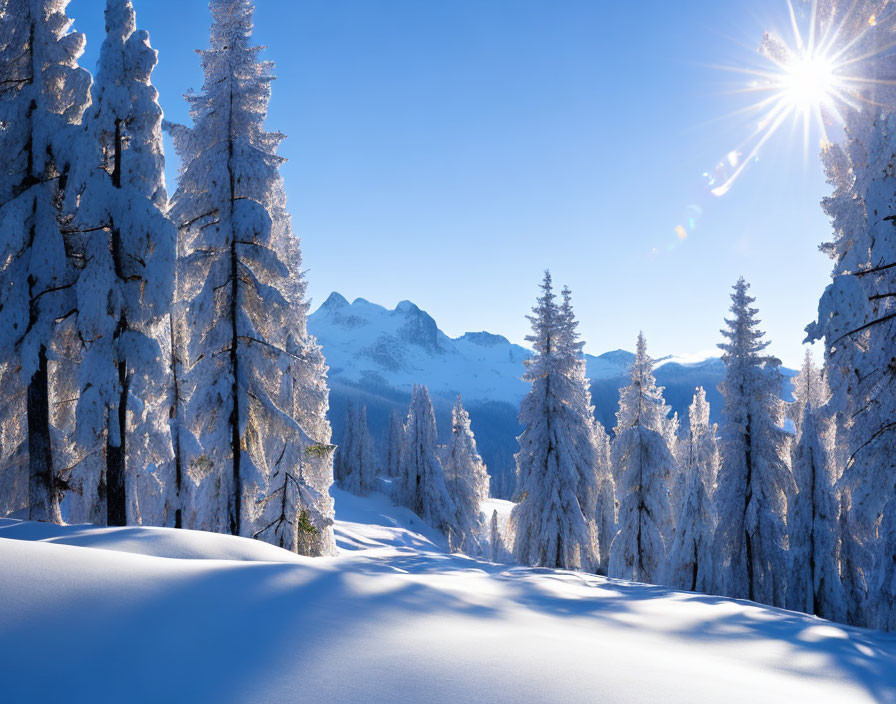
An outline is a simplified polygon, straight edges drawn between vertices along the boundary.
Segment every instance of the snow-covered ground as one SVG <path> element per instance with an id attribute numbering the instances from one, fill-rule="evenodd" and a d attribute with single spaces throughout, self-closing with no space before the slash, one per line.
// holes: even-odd
<path id="1" fill-rule="evenodd" d="M 503 566 L 444 554 L 439 538 L 411 514 L 378 495 L 362 499 L 336 491 L 339 557 L 304 559 L 257 541 L 172 529 L 56 527 L 0 520 L 0 700 L 7 702 L 452 702 L 896 702 L 896 636 L 844 627 L 778 609 L 569 572 Z M 487 507 L 504 515 L 509 502 Z"/>

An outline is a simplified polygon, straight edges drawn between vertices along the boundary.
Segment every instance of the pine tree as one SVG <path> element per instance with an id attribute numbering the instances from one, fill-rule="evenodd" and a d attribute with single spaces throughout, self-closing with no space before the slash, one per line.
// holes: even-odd
<path id="1" fill-rule="evenodd" d="M 302 316 L 297 327 L 286 337 L 282 394 L 283 406 L 297 422 L 301 430 L 302 461 L 293 466 L 281 465 L 269 477 L 266 495 L 259 502 L 260 512 L 254 537 L 308 556 L 330 555 L 336 550 L 333 532 L 333 503 L 329 491 L 333 482 L 334 446 L 329 444 L 331 429 L 328 419 L 329 393 L 326 380 L 327 368 L 320 345 L 306 331 L 306 317 Z"/>
<path id="2" fill-rule="evenodd" d="M 840 543 L 839 555 L 842 590 L 845 599 L 846 623 L 857 624 L 871 623 L 873 614 L 872 605 L 868 603 L 869 585 L 869 577 L 873 579 L 873 573 L 867 573 L 868 567 L 872 562 L 874 544 L 860 542 L 857 538 L 862 532 L 856 524 L 857 515 L 852 509 L 852 497 L 848 486 L 839 486 L 839 509 L 838 536 Z"/>
<path id="3" fill-rule="evenodd" d="M 283 160 L 275 153 L 284 135 L 264 131 L 273 65 L 257 59 L 260 48 L 250 45 L 254 9 L 250 0 L 212 0 L 211 47 L 201 52 L 205 80 L 202 93 L 187 95 L 195 127 L 169 126 L 182 162 L 178 188 L 172 200 L 171 217 L 179 225 L 181 242 L 178 269 L 178 297 L 183 303 L 182 392 L 188 400 L 183 409 L 184 423 L 200 442 L 201 453 L 181 458 L 186 477 L 184 526 L 256 537 L 313 555 L 332 549 L 332 502 L 328 493 L 332 473 L 324 362 L 318 346 L 306 331 L 307 304 L 298 239 L 292 234 L 279 167 Z"/>
<path id="4" fill-rule="evenodd" d="M 787 416 L 793 424 L 797 441 L 799 441 L 801 435 L 800 429 L 805 409 L 809 404 L 816 411 L 826 404 L 830 397 L 824 373 L 815 363 L 811 350 L 807 349 L 801 370 L 793 380 L 793 402 L 787 405 Z"/>
<path id="5" fill-rule="evenodd" d="M 7 0 L 0 16 L 0 142 L 0 365 L 5 373 L 17 372 L 22 386 L 17 382 L 9 402 L 17 404 L 0 420 L 12 446 L 27 447 L 29 516 L 34 520 L 62 522 L 59 499 L 63 484 L 60 461 L 54 455 L 53 398 L 66 398 L 71 389 L 61 388 L 56 376 L 59 336 L 72 336 L 73 292 L 85 245 L 77 233 L 67 234 L 61 207 L 71 162 L 80 157 L 71 148 L 87 102 L 91 76 L 77 65 L 84 46 L 84 35 L 70 32 L 71 23 L 66 14 L 67 0 Z M 10 448 L 4 459 L 24 456 L 19 449 Z M 18 420 L 24 418 L 24 433 L 14 431 Z M 14 465 L 2 470 L 15 474 Z"/>
<path id="6" fill-rule="evenodd" d="M 675 461 L 666 439 L 670 411 L 663 400 L 662 387 L 657 387 L 653 373 L 653 360 L 648 356 L 644 334 L 638 334 L 636 358 L 631 369 L 631 384 L 621 390 L 613 453 L 618 501 L 618 530 L 610 549 L 608 574 L 613 577 L 653 583 L 660 583 L 668 542 L 673 538 L 672 511 L 669 499 L 668 483 Z"/>
<path id="7" fill-rule="evenodd" d="M 386 438 L 383 465 L 386 477 L 391 478 L 399 477 L 400 467 L 400 455 L 402 440 L 405 431 L 403 422 L 399 414 L 395 410 L 391 414 Z"/>
<path id="8" fill-rule="evenodd" d="M 437 453 L 437 433 L 434 412 L 428 389 L 424 386 L 415 385 L 412 394 L 401 453 L 401 469 L 396 482 L 395 497 L 398 503 L 411 509 L 426 523 L 440 531 L 449 539 L 449 547 L 454 547 L 454 537 L 458 532 L 456 521 L 457 510 L 446 485 L 445 474 Z"/>
<path id="9" fill-rule="evenodd" d="M 507 551 L 499 525 L 498 510 L 493 510 L 490 522 L 489 535 L 490 559 L 492 562 L 501 563 L 507 561 Z"/>
<path id="10" fill-rule="evenodd" d="M 3 401 L 0 405 L 0 517 L 19 514 L 29 508 L 29 470 L 26 437 L 27 424 L 25 415 L 22 411 L 25 407 L 25 388 L 15 366 L 11 363 L 0 363 L 0 387 L 3 391 Z"/>
<path id="11" fill-rule="evenodd" d="M 676 588 L 709 593 L 712 588 L 712 554 L 716 517 L 712 502 L 712 492 L 719 466 L 719 451 L 716 437 L 717 427 L 710 423 L 710 408 L 703 388 L 698 386 L 689 409 L 689 424 L 686 438 L 682 444 L 680 461 L 681 471 L 684 478 L 683 489 L 678 504 L 675 508 L 676 526 L 675 536 L 669 550 L 665 583 Z"/>
<path id="12" fill-rule="evenodd" d="M 485 527 L 480 505 L 488 496 L 488 476 L 485 465 L 477 450 L 469 416 L 459 396 L 452 411 L 452 433 L 447 450 L 446 459 L 444 467 L 447 487 L 456 507 L 456 531 L 454 547 L 460 552 L 475 556 L 483 556 L 483 550 L 478 541 Z"/>
<path id="13" fill-rule="evenodd" d="M 375 488 L 376 474 L 374 449 L 367 424 L 366 407 L 359 403 L 353 403 L 347 408 L 342 443 L 337 451 L 334 468 L 335 478 L 343 489 L 358 495 L 366 495 Z"/>
<path id="14" fill-rule="evenodd" d="M 530 317 L 534 332 L 526 338 L 534 347 L 534 356 L 526 361 L 525 379 L 533 386 L 521 405 L 520 422 L 525 428 L 519 439 L 520 450 L 516 456 L 520 484 L 523 496 L 511 515 L 515 559 L 522 564 L 596 571 L 598 549 L 594 520 L 597 499 L 596 464 L 593 413 L 587 381 L 568 290 L 564 292 L 562 305 L 557 304 L 550 273 L 546 272 L 541 288 L 542 293 Z"/>
<path id="15" fill-rule="evenodd" d="M 845 144 L 828 146 L 821 155 L 833 192 L 822 204 L 833 225 L 833 238 L 821 247 L 834 261 L 832 280 L 819 301 L 818 320 L 807 327 L 808 341 L 823 340 L 825 347 L 825 371 L 833 395 L 825 410 L 835 423 L 834 475 L 851 515 L 841 518 L 841 569 L 849 621 L 858 625 L 887 628 L 896 627 L 896 542 L 890 517 L 896 510 L 896 459 L 896 393 L 894 383 L 896 348 L 896 245 L 893 222 L 896 211 L 896 159 L 892 147 L 896 126 L 896 113 L 884 106 L 893 105 L 890 82 L 869 81 L 865 87 L 864 106 L 844 114 Z M 896 20 L 890 13 L 877 12 L 880 21 L 860 28 L 848 25 L 842 30 L 849 43 L 849 55 L 866 57 L 863 74 L 889 79 L 894 66 L 890 46 Z"/>
<path id="16" fill-rule="evenodd" d="M 811 398 L 803 404 L 800 439 L 794 449 L 792 465 L 798 493 L 792 497 L 787 516 L 790 539 L 791 566 L 788 587 L 787 607 L 842 622 L 846 617 L 846 608 L 840 579 L 839 552 L 839 506 L 830 472 L 831 458 L 830 454 L 833 432 L 830 422 L 821 415 Z M 803 369 L 804 374 L 809 371 L 808 363 Z"/>
<path id="17" fill-rule="evenodd" d="M 85 263 L 77 281 L 77 331 L 86 346 L 79 367 L 80 394 L 77 406 L 77 440 L 83 452 L 76 495 L 86 504 L 83 517 L 112 525 L 124 525 L 129 522 L 162 523 L 173 522 L 173 508 L 166 496 L 156 496 L 149 487 L 170 484 L 166 476 L 152 476 L 171 466 L 171 445 L 163 403 L 168 390 L 167 368 L 162 351 L 167 341 L 166 323 L 173 291 L 176 229 L 163 213 L 167 206 L 161 132 L 162 112 L 150 80 L 157 53 L 150 47 L 147 32 L 137 31 L 131 0 L 108 0 L 105 13 L 107 37 L 102 46 L 91 105 L 84 118 L 84 131 L 79 142 L 81 158 L 74 164 L 69 179 L 70 198 L 78 204 L 70 227 L 84 236 Z M 140 497 L 134 495 L 134 487 L 141 487 Z"/>
<path id="18" fill-rule="evenodd" d="M 593 444 L 596 450 L 596 461 L 595 470 L 597 485 L 597 499 L 595 519 L 598 535 L 599 552 L 598 557 L 598 572 L 604 575 L 608 572 L 611 543 L 617 532 L 617 520 L 616 489 L 612 465 L 611 446 L 610 439 L 602 424 L 595 419 Z"/>
<path id="19" fill-rule="evenodd" d="M 722 462 L 716 495 L 716 507 L 720 520 L 715 539 L 715 584 L 719 593 L 778 606 L 784 606 L 788 565 L 785 517 L 788 498 L 794 491 L 793 477 L 786 459 L 788 435 L 778 427 L 782 414 L 780 360 L 761 354 L 769 345 L 758 327 L 757 310 L 750 305 L 756 300 L 748 295 L 749 286 L 742 277 L 733 288 L 732 319 L 726 319 L 728 328 L 721 331 L 727 341 L 720 344 L 727 373 L 721 388 L 725 401 L 722 429 Z"/>

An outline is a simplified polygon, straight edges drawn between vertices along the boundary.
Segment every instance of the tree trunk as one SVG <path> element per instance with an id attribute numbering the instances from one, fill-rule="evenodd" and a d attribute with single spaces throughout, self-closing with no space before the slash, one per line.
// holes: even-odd
<path id="1" fill-rule="evenodd" d="M 748 415 L 746 426 L 745 435 L 745 460 L 747 473 L 746 478 L 744 505 L 744 516 L 746 516 L 752 496 L 753 481 L 751 419 Z M 755 602 L 755 580 L 753 559 L 754 557 L 753 552 L 752 534 L 744 530 L 746 557 L 746 573 L 748 585 L 748 599 Z"/>
<path id="2" fill-rule="evenodd" d="M 237 321 L 239 302 L 239 257 L 237 249 L 236 235 L 233 231 L 233 210 L 237 198 L 233 163 L 234 151 L 234 142 L 232 125 L 233 103 L 232 86 L 229 97 L 230 140 L 228 146 L 228 168 L 230 179 L 231 240 L 230 244 L 231 284 L 230 316 L 231 330 L 231 339 L 230 356 L 232 379 L 232 413 L 230 418 L 232 454 L 232 489 L 230 505 L 230 530 L 232 535 L 241 535 L 241 501 L 242 497 L 240 416 L 239 381 L 239 356 L 238 349 L 239 341 Z"/>
<path id="3" fill-rule="evenodd" d="M 169 412 L 169 417 L 173 424 L 174 431 L 172 440 L 173 444 L 176 495 L 175 502 L 175 519 L 174 528 L 183 528 L 182 496 L 182 465 L 180 441 L 180 392 L 179 383 L 180 361 L 178 355 L 178 343 L 175 332 L 174 313 L 169 314 L 169 321 L 171 340 L 171 361 L 173 392 L 172 406 Z"/>
<path id="4" fill-rule="evenodd" d="M 52 463 L 49 410 L 49 381 L 46 348 L 42 346 L 39 352 L 38 368 L 29 381 L 27 392 L 27 422 L 29 465 L 29 516 L 30 520 L 61 524 L 62 522 Z"/>
<path id="5" fill-rule="evenodd" d="M 119 445 L 115 446 L 109 442 L 107 434 L 106 461 L 107 526 L 127 526 L 126 469 L 125 459 L 126 447 L 127 400 L 129 383 L 125 361 L 119 361 L 118 370 L 120 389 L 120 396 L 118 405 Z"/>

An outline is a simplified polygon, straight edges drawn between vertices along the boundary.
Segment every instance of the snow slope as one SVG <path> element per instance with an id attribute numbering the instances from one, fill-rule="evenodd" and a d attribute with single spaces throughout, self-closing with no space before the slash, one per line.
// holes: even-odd
<path id="1" fill-rule="evenodd" d="M 444 554 L 437 538 L 406 510 L 393 507 L 381 494 L 362 499 L 336 491 L 338 557 L 307 559 L 244 539 L 167 529 L 52 528 L 5 520 L 0 527 L 0 687 L 3 701 L 130 702 L 522 702 L 896 702 L 896 637 L 845 627 L 778 609 L 568 572 L 503 566 Z"/>

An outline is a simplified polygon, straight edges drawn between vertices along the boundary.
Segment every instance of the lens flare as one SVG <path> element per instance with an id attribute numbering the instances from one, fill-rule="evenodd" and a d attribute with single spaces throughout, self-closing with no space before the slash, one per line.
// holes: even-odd
<path id="1" fill-rule="evenodd" d="M 818 0 L 812 0 L 808 25 L 802 28 L 791 0 L 786 0 L 792 36 L 787 41 L 774 31 L 765 34 L 759 52 L 768 65 L 760 69 L 732 68 L 728 70 L 747 75 L 751 78 L 743 92 L 762 94 L 760 99 L 740 112 L 756 114 L 756 125 L 746 140 L 725 159 L 729 171 L 723 179 L 715 178 L 706 182 L 714 196 L 724 196 L 751 162 L 756 161 L 760 150 L 785 123 L 790 122 L 801 128 L 805 158 L 809 155 L 812 131 L 818 133 L 818 142 L 823 145 L 829 142 L 828 128 L 843 123 L 843 110 L 856 109 L 873 102 L 868 96 L 878 91 L 879 86 L 893 85 L 893 81 L 881 80 L 874 70 L 874 63 L 893 48 L 893 39 L 875 37 L 873 33 L 882 34 L 882 19 L 888 27 L 893 25 L 892 6 L 884 19 L 881 15 L 856 16 L 862 5 L 855 3 L 835 21 L 831 13 L 820 17 Z M 869 38 L 876 40 L 876 48 L 869 52 L 867 48 Z M 732 161 L 731 154 L 747 155 Z"/>

